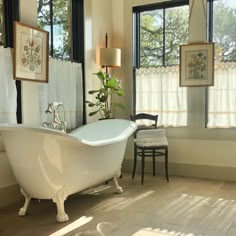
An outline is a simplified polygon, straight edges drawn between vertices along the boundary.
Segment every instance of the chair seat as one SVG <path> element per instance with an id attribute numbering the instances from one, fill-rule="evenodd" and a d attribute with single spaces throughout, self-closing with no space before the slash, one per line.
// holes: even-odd
<path id="1" fill-rule="evenodd" d="M 167 140 L 163 140 L 163 138 L 136 138 L 138 139 L 134 139 L 134 141 L 138 147 L 153 147 L 151 148 L 155 147 L 164 146 L 168 146 L 168 142 Z"/>

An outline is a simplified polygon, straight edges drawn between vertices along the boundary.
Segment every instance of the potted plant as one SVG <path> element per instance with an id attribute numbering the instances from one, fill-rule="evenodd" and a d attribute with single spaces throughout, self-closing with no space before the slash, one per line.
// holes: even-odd
<path id="1" fill-rule="evenodd" d="M 122 109 L 124 109 L 124 105 L 119 103 L 114 103 L 113 100 L 113 95 L 123 96 L 125 94 L 122 85 L 121 81 L 120 81 L 114 77 L 112 77 L 107 73 L 100 71 L 96 73 L 95 74 L 100 81 L 101 85 L 100 89 L 96 90 L 92 90 L 88 92 L 89 94 L 97 96 L 95 97 L 97 102 L 94 102 L 86 101 L 89 107 L 94 109 L 94 111 L 90 112 L 88 116 L 92 116 L 98 113 L 99 113 L 102 119 L 107 119 L 112 118 L 112 109 L 113 105 L 114 105 Z"/>

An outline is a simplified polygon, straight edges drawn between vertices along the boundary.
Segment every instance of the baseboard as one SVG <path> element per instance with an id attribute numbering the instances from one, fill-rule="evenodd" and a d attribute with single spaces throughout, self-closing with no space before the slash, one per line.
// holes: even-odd
<path id="1" fill-rule="evenodd" d="M 8 186 L 1 188 L 0 189 L 0 207 L 1 207 L 18 202 L 23 200 L 23 197 L 21 193 L 20 194 L 20 189 L 19 185 L 15 184 L 13 185 Z"/>
<path id="2" fill-rule="evenodd" d="M 193 177 L 202 178 L 213 179 L 231 181 L 236 181 L 236 167 L 227 167 L 223 166 L 205 165 L 194 164 L 178 163 L 169 163 L 168 168 L 169 166 L 169 176 L 178 176 Z M 132 173 L 133 164 L 133 160 L 125 159 L 123 162 L 122 167 L 122 171 Z M 156 162 L 156 171 L 157 175 L 161 175 L 165 176 L 164 162 Z M 150 161 L 146 161 L 145 164 L 145 173 L 152 173 L 152 162 Z M 139 160 L 137 163 L 137 173 L 140 173 L 141 169 L 141 163 Z"/>

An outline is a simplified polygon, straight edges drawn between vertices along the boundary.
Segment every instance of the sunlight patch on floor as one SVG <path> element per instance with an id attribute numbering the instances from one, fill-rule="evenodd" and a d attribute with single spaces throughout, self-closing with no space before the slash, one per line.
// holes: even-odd
<path id="1" fill-rule="evenodd" d="M 171 231 L 158 229 L 144 228 L 145 229 L 140 229 L 140 230 L 133 234 L 131 235 L 134 236 L 202 236 L 200 235 L 196 235 L 192 233 L 186 233 L 186 234 L 181 232 Z"/>
<path id="2" fill-rule="evenodd" d="M 82 194 L 98 195 L 105 191 L 106 190 L 111 188 L 111 186 L 109 185 L 100 185 L 102 186 L 98 186 L 91 188 L 89 188 L 89 189 L 82 192 Z"/>
<path id="3" fill-rule="evenodd" d="M 96 229 L 90 229 L 85 231 L 74 233 L 76 234 L 72 236 L 86 236 L 84 235 L 91 236 L 109 236 L 111 235 L 111 231 L 113 227 L 113 224 L 109 222 L 101 222 L 97 224 Z"/>
<path id="4" fill-rule="evenodd" d="M 77 220 L 70 224 L 55 232 L 48 236 L 62 236 L 76 229 L 77 229 L 82 226 L 90 222 L 91 220 L 92 222 L 93 217 L 88 217 L 85 216 L 81 217 Z"/>
<path id="5" fill-rule="evenodd" d="M 103 211 L 105 212 L 109 212 L 113 210 L 123 210 L 130 206 L 134 205 L 137 201 L 146 201 L 144 200 L 156 191 L 154 191 L 151 190 L 140 194 L 135 197 L 122 197 L 122 195 L 117 196 L 119 197 L 114 197 L 110 199 L 107 199 L 104 203 L 104 201 L 91 208 L 90 211 L 91 213 L 95 212 L 99 212 Z"/>

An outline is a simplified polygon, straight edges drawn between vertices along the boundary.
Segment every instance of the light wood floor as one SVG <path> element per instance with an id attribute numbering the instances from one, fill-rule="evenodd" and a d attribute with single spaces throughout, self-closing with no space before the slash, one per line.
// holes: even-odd
<path id="1" fill-rule="evenodd" d="M 149 175 L 145 175 L 144 185 L 140 186 L 140 176 L 135 177 L 135 181 L 131 179 L 130 175 L 123 174 L 120 184 L 125 191 L 121 194 L 114 194 L 114 189 L 111 181 L 106 185 L 78 194 L 68 197 L 65 206 L 71 221 L 64 223 L 56 223 L 56 209 L 55 204 L 48 200 L 44 200 L 39 202 L 36 200 L 32 201 L 29 210 L 28 215 L 24 217 L 18 217 L 17 213 L 22 203 L 14 204 L 0 209 L 0 236 L 41 236 L 48 235 L 57 236 L 61 235 L 76 236 L 142 236 L 162 236 L 166 235 L 183 236 L 236 236 L 236 183 L 223 181 L 178 177 L 171 177 L 168 184 L 164 177 L 153 177 Z"/>

